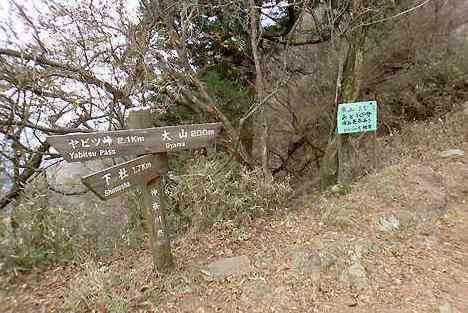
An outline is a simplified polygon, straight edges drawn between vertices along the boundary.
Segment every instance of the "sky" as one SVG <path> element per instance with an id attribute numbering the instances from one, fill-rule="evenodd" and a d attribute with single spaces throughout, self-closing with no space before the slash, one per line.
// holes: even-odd
<path id="1" fill-rule="evenodd" d="M 7 24 L 14 26 L 16 31 L 21 34 L 20 40 L 27 42 L 32 39 L 32 35 L 30 31 L 23 29 L 19 29 L 19 25 L 16 23 L 14 23 L 12 12 L 14 9 L 14 5 L 12 0 L 0 0 L 0 26 L 3 26 Z M 44 13 L 46 9 L 45 3 L 47 3 L 47 0 L 14 0 L 17 4 L 23 7 L 30 17 L 34 20 L 37 18 L 38 13 Z M 136 15 L 137 7 L 138 9 L 139 0 L 126 0 L 128 10 Z M 0 28 L 0 47 L 4 47 L 7 42 L 7 38 L 5 32 Z M 77 2 L 72 0 L 57 0 L 57 2 L 62 2 L 66 3 Z"/>

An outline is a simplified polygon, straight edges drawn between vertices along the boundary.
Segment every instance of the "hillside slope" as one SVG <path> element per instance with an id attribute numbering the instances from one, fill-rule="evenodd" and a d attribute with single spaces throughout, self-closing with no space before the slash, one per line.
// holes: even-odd
<path id="1" fill-rule="evenodd" d="M 124 251 L 105 262 L 91 262 L 79 267 L 58 268 L 44 273 L 17 278 L 14 292 L 6 293 L 0 301 L 0 312 L 155 312 L 441 312 L 468 312 L 468 144 L 465 140 L 466 125 L 463 114 L 455 112 L 443 120 L 412 125 L 400 133 L 380 140 L 380 171 L 366 176 L 349 188 L 335 188 L 326 194 L 310 194 L 301 199 L 299 208 L 285 209 L 274 216 L 255 219 L 248 227 L 236 227 L 228 222 L 215 226 L 210 233 L 190 233 L 173 244 L 178 265 L 175 273 L 165 276 L 151 274 L 151 258 L 148 251 Z M 446 149 L 460 149 L 448 155 Z"/>

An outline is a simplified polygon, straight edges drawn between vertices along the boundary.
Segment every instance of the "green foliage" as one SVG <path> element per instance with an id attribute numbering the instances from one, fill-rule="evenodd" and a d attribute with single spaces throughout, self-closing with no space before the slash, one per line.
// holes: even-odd
<path id="1" fill-rule="evenodd" d="M 248 108 L 254 96 L 253 90 L 245 87 L 235 78 L 239 76 L 239 74 L 237 70 L 226 65 L 217 65 L 219 66 L 212 67 L 203 73 L 201 77 L 202 81 L 206 84 L 210 92 L 215 98 L 220 105 L 220 110 L 233 120 L 237 120 Z"/>
<path id="2" fill-rule="evenodd" d="M 164 124 L 160 126 L 171 125 L 176 125 L 184 123 L 196 123 L 196 117 L 192 111 L 185 107 L 181 106 L 171 106 L 165 113 L 160 115 L 159 120 L 163 122 L 163 123 Z"/>
<path id="3" fill-rule="evenodd" d="M 292 190 L 287 179 L 279 180 L 272 182 L 265 182 L 260 168 L 250 171 L 242 167 L 236 162 L 227 162 L 227 158 L 221 154 L 209 158 L 199 157 L 192 160 L 186 165 L 186 174 L 175 178 L 176 183 L 169 186 L 168 191 L 174 210 L 171 214 L 170 221 L 179 229 L 188 228 L 205 229 L 216 223 L 230 220 L 236 223 L 242 223 L 263 214 L 272 213 L 285 207 L 288 196 Z"/>
<path id="4" fill-rule="evenodd" d="M 245 87 L 241 81 L 241 74 L 239 70 L 227 63 L 211 66 L 200 74 L 201 81 L 205 83 L 210 94 L 216 101 L 218 108 L 235 123 L 248 109 L 255 96 L 253 88 Z M 189 123 L 206 122 L 206 116 L 198 116 L 192 111 L 186 107 L 180 106 L 171 106 L 168 111 L 159 117 L 165 124 L 174 125 L 185 123 Z"/>

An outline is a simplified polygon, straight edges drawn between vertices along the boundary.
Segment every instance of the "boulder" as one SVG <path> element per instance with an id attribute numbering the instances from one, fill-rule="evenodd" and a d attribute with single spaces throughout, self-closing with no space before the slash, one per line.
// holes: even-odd
<path id="1" fill-rule="evenodd" d="M 110 238 L 120 238 L 124 232 L 129 221 L 129 203 L 128 198 L 125 194 L 106 201 L 100 200 L 95 194 L 90 191 L 82 184 L 81 179 L 84 176 L 104 169 L 112 165 L 108 160 L 103 161 L 99 160 L 82 163 L 72 163 L 64 162 L 49 167 L 46 171 L 46 179 L 47 183 L 50 188 L 47 195 L 48 207 L 53 210 L 55 209 L 74 215 L 76 219 L 82 219 L 83 227 L 89 229 L 89 233 L 94 233 L 99 247 L 106 247 Z M 39 183 L 38 181 L 33 181 L 32 184 Z"/>
<path id="2" fill-rule="evenodd" d="M 65 161 L 48 167 L 46 171 L 48 184 L 55 190 L 64 194 L 77 193 L 81 193 L 86 191 L 87 187 L 81 183 L 81 178 L 96 171 L 103 170 L 110 165 L 100 161 L 94 161 L 70 163 Z"/>

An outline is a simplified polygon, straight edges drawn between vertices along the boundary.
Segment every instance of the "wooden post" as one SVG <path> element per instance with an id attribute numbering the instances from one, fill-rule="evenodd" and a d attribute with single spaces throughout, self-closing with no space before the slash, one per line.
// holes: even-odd
<path id="1" fill-rule="evenodd" d="M 373 143 L 373 158 L 374 172 L 377 172 L 378 165 L 377 152 L 377 130 L 375 130 L 373 136 L 374 134 Z"/>
<path id="2" fill-rule="evenodd" d="M 166 220 L 167 200 L 165 192 L 165 179 L 163 175 L 152 180 L 142 187 L 143 200 L 143 204 L 148 225 L 150 244 L 150 249 L 152 254 L 154 269 L 161 272 L 169 270 L 173 265 L 173 257 L 171 251 L 170 241 L 168 236 Z M 153 127 L 152 113 L 149 110 L 131 111 L 128 117 L 128 127 L 132 129 L 140 129 Z M 167 153 L 152 154 L 154 158 L 157 158 L 157 162 L 168 168 L 168 162 Z"/>

